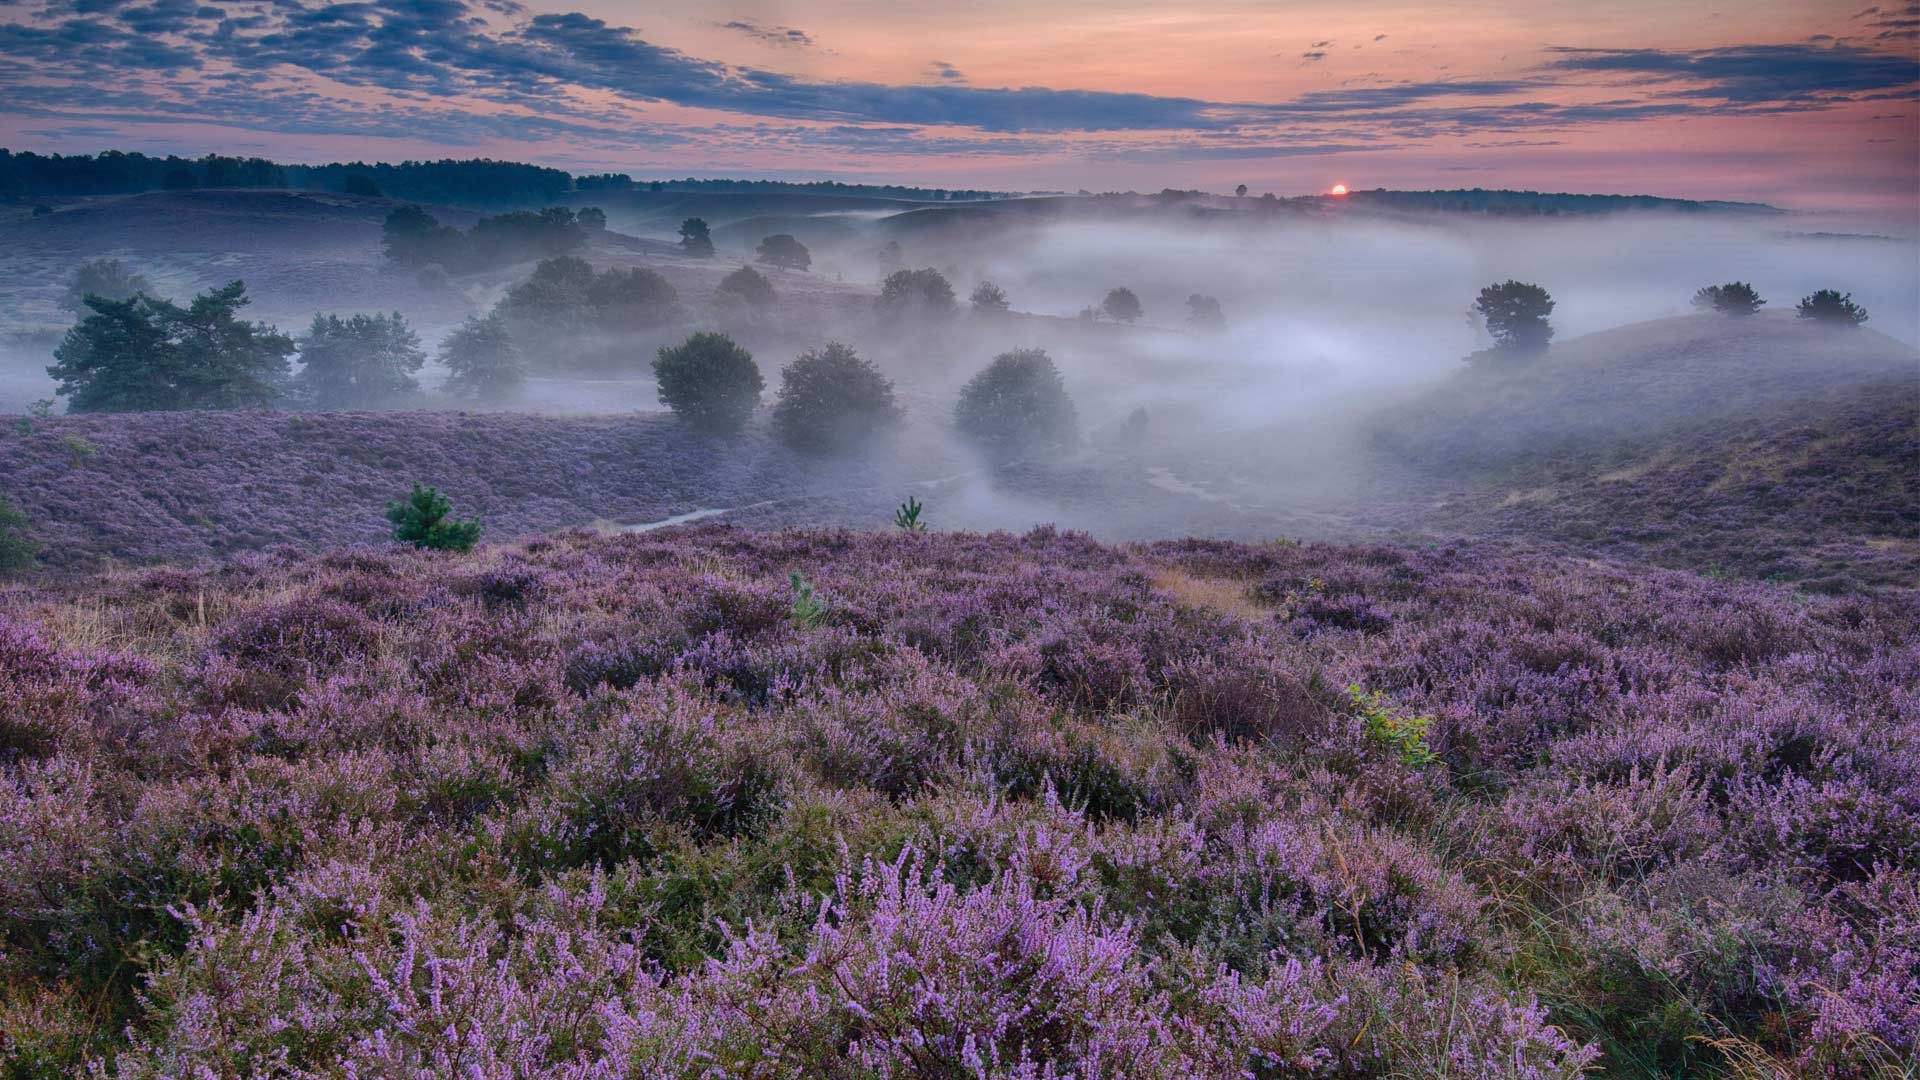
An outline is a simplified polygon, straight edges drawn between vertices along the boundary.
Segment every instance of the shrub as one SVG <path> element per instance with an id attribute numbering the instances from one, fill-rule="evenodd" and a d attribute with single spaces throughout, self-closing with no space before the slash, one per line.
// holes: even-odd
<path id="1" fill-rule="evenodd" d="M 802 354 L 782 372 L 782 383 L 772 417 L 779 438 L 793 448 L 811 452 L 843 451 L 859 446 L 878 432 L 899 422 L 901 411 L 895 403 L 892 385 L 874 366 L 845 345 L 837 342 Z"/>
<path id="2" fill-rule="evenodd" d="M 1058 370 L 1044 349 L 1020 349 L 1001 354 L 963 387 L 955 411 L 955 428 L 963 437 L 993 455 L 1009 457 L 1041 451 L 1078 441 L 1077 417 Z"/>
<path id="3" fill-rule="evenodd" d="M 660 348 L 653 364 L 660 402 L 670 408 L 678 418 L 696 428 L 712 432 L 734 432 L 743 427 L 757 406 L 764 382 L 751 354 L 723 333 L 697 332 L 678 345 Z"/>
<path id="4" fill-rule="evenodd" d="M 708 224 L 701 218 L 693 217 L 683 220 L 679 228 L 680 244 L 684 253 L 697 257 L 711 257 L 715 252 L 715 248 L 710 236 Z"/>
<path id="5" fill-rule="evenodd" d="M 810 266 L 811 258 L 808 249 L 791 234 L 776 234 L 764 238 L 757 247 L 757 260 L 763 263 L 785 269 L 805 270 Z"/>
<path id="6" fill-rule="evenodd" d="M 483 529 L 477 521 L 450 519 L 451 502 L 435 489 L 414 483 L 410 496 L 403 501 L 389 504 L 385 514 L 394 527 L 394 536 L 397 541 L 423 549 L 466 552 L 472 549 Z"/>
<path id="7" fill-rule="evenodd" d="M 128 300 L 137 294 L 153 292 L 153 286 L 146 278 L 117 259 L 97 259 L 82 264 L 72 273 L 60 302 L 61 308 L 77 316 L 85 317 L 90 310 L 85 300 L 92 295 L 115 301 Z"/>
<path id="8" fill-rule="evenodd" d="M 27 517 L 4 498 L 0 498 L 0 574 L 24 572 L 34 567 L 39 547 L 23 533 L 28 521 Z"/>
<path id="9" fill-rule="evenodd" d="M 885 279 L 875 306 L 884 317 L 899 318 L 921 316 L 938 317 L 950 314 L 955 305 L 954 293 L 948 280 L 935 269 L 897 270 Z"/>
<path id="10" fill-rule="evenodd" d="M 1851 328 L 1858 326 L 1869 320 L 1867 311 L 1853 302 L 1850 293 L 1844 295 L 1835 290 L 1821 289 L 1802 299 L 1797 306 L 1798 318 Z"/>
<path id="11" fill-rule="evenodd" d="M 716 290 L 716 299 L 723 303 L 732 303 L 753 311 L 765 310 L 775 302 L 776 292 L 766 277 L 749 266 L 743 266 L 723 277 Z"/>
<path id="12" fill-rule="evenodd" d="M 1100 309 L 1103 314 L 1118 322 L 1131 323 L 1140 318 L 1144 312 L 1138 297 L 1127 287 L 1117 287 L 1109 291 L 1103 300 Z"/>
<path id="13" fill-rule="evenodd" d="M 1733 316 L 1748 316 L 1756 313 L 1766 302 L 1749 283 L 1731 282 L 1726 284 L 1703 287 L 1695 293 L 1692 303 L 1696 308 Z"/>
<path id="14" fill-rule="evenodd" d="M 677 291 L 663 276 L 649 269 L 634 267 L 604 271 L 592 279 L 585 292 L 592 322 L 600 329 L 611 332 L 635 331 L 656 326 L 670 318 L 677 298 Z"/>
<path id="15" fill-rule="evenodd" d="M 1004 290 L 991 281 L 982 281 L 975 287 L 970 295 L 970 303 L 975 312 L 987 314 L 998 314 L 1006 312 L 1010 306 L 1009 300 Z"/>
<path id="16" fill-rule="evenodd" d="M 141 294 L 120 302 L 94 296 L 86 301 L 93 313 L 71 328 L 55 351 L 56 364 L 47 369 L 72 413 L 261 407 L 274 402 L 295 343 L 270 325 L 239 320 L 236 313 L 249 302 L 241 281 L 196 296 L 188 308 Z"/>
<path id="17" fill-rule="evenodd" d="M 1217 330 L 1225 327 L 1226 321 L 1219 302 L 1215 297 L 1202 294 L 1191 294 L 1186 301 L 1189 311 L 1187 322 L 1190 327 L 1203 330 Z"/>
<path id="18" fill-rule="evenodd" d="M 1537 285 L 1510 280 L 1483 288 L 1473 306 L 1485 323 L 1498 348 L 1510 352 L 1543 351 L 1551 342 L 1553 330 L 1548 318 L 1555 306 L 1547 291 Z"/>
<path id="19" fill-rule="evenodd" d="M 439 359 L 451 372 L 445 387 L 447 394 L 469 396 L 492 402 L 507 400 L 516 395 L 524 383 L 526 372 L 524 360 L 501 314 L 496 311 L 483 316 L 473 315 L 448 335 L 441 345 Z"/>
<path id="20" fill-rule="evenodd" d="M 894 524 L 896 528 L 909 533 L 917 533 L 926 531 L 926 524 L 922 519 L 923 506 L 917 497 L 910 496 L 896 511 L 894 517 Z"/>
<path id="21" fill-rule="evenodd" d="M 302 366 L 295 384 L 307 400 L 320 409 L 359 409 L 388 404 L 419 390 L 413 375 L 423 366 L 426 358 L 418 338 L 398 311 L 388 315 L 357 314 L 344 318 L 332 315 L 316 315 L 306 335 L 297 341 Z"/>

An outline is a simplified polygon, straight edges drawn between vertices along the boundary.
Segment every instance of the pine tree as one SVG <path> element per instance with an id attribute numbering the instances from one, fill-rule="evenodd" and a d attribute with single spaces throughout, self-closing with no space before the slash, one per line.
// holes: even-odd
<path id="1" fill-rule="evenodd" d="M 385 515 L 393 523 L 395 540 L 423 549 L 464 552 L 471 550 L 481 534 L 482 526 L 475 520 L 450 520 L 451 502 L 434 489 L 414 483 L 410 496 L 406 500 L 389 504 Z"/>

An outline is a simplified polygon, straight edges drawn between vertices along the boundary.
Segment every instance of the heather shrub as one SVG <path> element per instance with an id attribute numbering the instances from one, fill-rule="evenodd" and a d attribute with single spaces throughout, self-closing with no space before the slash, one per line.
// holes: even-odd
<path id="1" fill-rule="evenodd" d="M 1079 439 L 1076 415 L 1058 370 L 1043 349 L 1025 349 L 1002 354 L 963 387 L 953 415 L 956 430 L 967 440 L 995 457 L 1013 458 L 1070 445 Z"/>
<path id="2" fill-rule="evenodd" d="M 703 331 L 694 334 L 678 345 L 661 348 L 653 364 L 660 402 L 670 408 L 679 419 L 702 431 L 717 433 L 738 432 L 757 408 L 764 382 L 750 353 L 724 334 Z"/>
<path id="3" fill-rule="evenodd" d="M 477 521 L 451 518 L 452 503 L 435 489 L 421 486 L 416 482 L 410 495 L 403 501 L 390 503 L 385 514 L 394 527 L 394 538 L 398 542 L 429 550 L 462 552 L 471 550 L 481 534 L 481 526 Z"/>
<path id="4" fill-rule="evenodd" d="M 772 416 L 776 433 L 789 447 L 813 453 L 841 452 L 858 448 L 880 432 L 898 424 L 902 410 L 895 404 L 892 383 L 849 347 L 834 341 L 821 348 L 803 353 L 782 372 L 782 382 Z"/>

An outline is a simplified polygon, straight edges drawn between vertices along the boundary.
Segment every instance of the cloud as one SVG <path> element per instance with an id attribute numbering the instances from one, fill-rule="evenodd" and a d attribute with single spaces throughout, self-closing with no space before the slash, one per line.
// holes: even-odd
<path id="1" fill-rule="evenodd" d="M 1920 59 L 1845 45 L 1821 47 L 1805 44 L 1742 46 L 1689 52 L 1648 49 L 1629 50 L 1554 48 L 1560 58 L 1547 65 L 1553 70 L 1632 75 L 1654 82 L 1689 81 L 1704 85 L 1681 93 L 1686 96 L 1709 97 L 1738 102 L 1796 102 L 1840 98 L 1867 92 L 1901 89 L 1920 83 Z"/>
<path id="2" fill-rule="evenodd" d="M 1314 62 L 1323 59 L 1326 55 L 1325 51 L 1321 50 L 1311 50 L 1301 54 L 1301 58 L 1309 62 Z"/>
<path id="3" fill-rule="evenodd" d="M 805 48 L 815 45 L 814 39 L 804 31 L 786 26 L 765 26 L 748 19 L 737 19 L 717 24 L 723 28 L 739 32 L 770 46 L 792 48 Z"/>
<path id="4" fill-rule="evenodd" d="M 966 82 L 966 76 L 956 67 L 943 61 L 936 60 L 929 63 L 929 71 L 934 77 L 947 82 L 962 83 Z"/>

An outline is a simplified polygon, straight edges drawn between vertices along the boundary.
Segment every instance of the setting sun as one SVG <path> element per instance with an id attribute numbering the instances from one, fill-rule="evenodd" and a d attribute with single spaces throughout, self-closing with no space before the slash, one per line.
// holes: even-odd
<path id="1" fill-rule="evenodd" d="M 1344 196 L 1348 194 L 1348 187 L 1343 183 L 1337 183 L 1329 189 L 1329 194 L 1333 196 Z"/>

